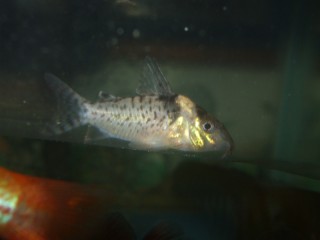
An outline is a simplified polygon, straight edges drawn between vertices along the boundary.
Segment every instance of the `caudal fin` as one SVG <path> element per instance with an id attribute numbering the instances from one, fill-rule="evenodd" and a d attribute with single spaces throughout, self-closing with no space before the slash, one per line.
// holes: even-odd
<path id="1" fill-rule="evenodd" d="M 86 112 L 87 101 L 83 98 L 57 77 L 54 75 L 46 72 L 45 76 L 45 80 L 50 89 L 52 90 L 57 100 L 58 106 L 58 110 L 56 115 L 53 121 L 48 124 L 47 123 L 46 132 L 50 134 L 60 134 L 68 131 L 72 129 L 80 126 L 86 124 L 85 112 Z"/>

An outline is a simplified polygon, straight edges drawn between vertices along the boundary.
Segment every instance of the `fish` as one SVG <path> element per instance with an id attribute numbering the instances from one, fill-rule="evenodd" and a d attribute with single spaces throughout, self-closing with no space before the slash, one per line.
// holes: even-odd
<path id="1" fill-rule="evenodd" d="M 63 181 L 36 177 L 14 172 L 0 166 L 0 240 L 68 240 L 73 239 L 82 240 L 87 240 L 91 239 L 100 240 L 118 239 L 125 240 L 137 240 L 137 234 L 129 221 L 118 210 L 114 210 L 111 206 L 118 199 L 115 193 L 111 193 L 105 186 L 91 186 Z M 182 239 L 184 235 L 180 228 L 172 224 L 160 223 L 147 232 L 142 238 L 144 240 L 160 239 L 167 240 Z"/>
<path id="2" fill-rule="evenodd" d="M 0 166 L 0 239 L 11 240 L 53 240 L 58 239 L 62 240 L 67 239 L 102 239 L 95 236 L 100 229 L 101 222 L 105 217 L 106 207 L 112 205 L 116 198 L 108 192 L 89 186 L 57 180 L 48 179 L 30 176 L 14 172 Z"/>
<path id="3" fill-rule="evenodd" d="M 112 208 L 118 198 L 105 187 L 90 186 L 58 180 L 36 177 L 14 172 L 0 166 L 0 240 L 68 240 L 72 239 L 83 240 L 107 240 L 111 239 L 132 240 L 136 240 L 137 236 L 130 222 L 119 211 Z M 147 233 L 142 239 L 145 240 L 159 239 L 168 240 L 181 239 L 184 234 L 176 225 L 161 223 L 152 228 Z"/>
<path id="4" fill-rule="evenodd" d="M 172 91 L 169 83 L 154 59 L 146 56 L 142 73 L 143 77 L 136 91 L 137 95 L 130 97 L 120 97 L 111 95 L 101 91 L 99 93 L 99 100 L 93 103 L 82 97 L 56 76 L 50 73 L 45 73 L 45 82 L 54 94 L 57 100 L 60 111 L 59 117 L 49 124 L 47 132 L 53 135 L 59 135 L 81 126 L 87 125 L 89 130 L 84 138 L 85 143 L 101 139 L 116 139 L 125 142 L 129 149 L 153 151 L 169 150 L 195 153 L 197 152 L 220 151 L 224 151 L 224 156 L 231 154 L 234 148 L 234 144 L 231 135 L 220 121 L 197 104 L 188 97 Z M 91 129 L 95 129 L 97 134 L 93 134 Z"/>

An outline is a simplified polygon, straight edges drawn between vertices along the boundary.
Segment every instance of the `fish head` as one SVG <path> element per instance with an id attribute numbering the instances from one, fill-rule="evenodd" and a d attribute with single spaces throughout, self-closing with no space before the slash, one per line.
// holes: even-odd
<path id="1" fill-rule="evenodd" d="M 198 151 L 224 151 L 223 157 L 230 155 L 234 147 L 232 138 L 229 133 L 223 125 L 215 118 L 207 113 L 202 107 L 196 106 L 195 111 L 194 117 L 192 121 L 189 125 L 189 135 L 190 141 L 194 148 Z"/>
<path id="2" fill-rule="evenodd" d="M 171 126 L 169 137 L 178 143 L 176 148 L 180 150 L 195 152 L 224 151 L 223 158 L 232 153 L 234 146 L 232 138 L 221 122 L 219 121 L 205 110 L 196 104 L 186 96 L 178 95 L 175 99 L 175 103 L 178 107 L 177 115 L 172 119 L 176 119 Z"/>

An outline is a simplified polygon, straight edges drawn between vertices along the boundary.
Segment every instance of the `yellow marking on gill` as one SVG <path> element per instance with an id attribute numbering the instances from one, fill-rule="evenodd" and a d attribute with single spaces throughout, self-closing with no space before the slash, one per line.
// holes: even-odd
<path id="1" fill-rule="evenodd" d="M 212 138 L 212 134 L 208 133 L 205 132 L 202 128 L 200 119 L 197 117 L 194 122 L 194 125 L 190 127 L 190 138 L 193 145 L 196 149 L 199 149 L 205 146 L 205 140 L 204 142 L 205 138 L 209 143 L 210 144 L 214 145 L 215 144 L 215 140 Z"/>
<path id="2" fill-rule="evenodd" d="M 181 115 L 180 117 L 178 117 L 173 126 L 172 126 L 170 131 L 169 132 L 168 137 L 171 138 L 181 138 L 182 136 L 183 129 L 184 119 Z"/>
<path id="3" fill-rule="evenodd" d="M 180 116 L 170 125 L 168 133 L 167 138 L 169 142 L 168 143 L 169 146 L 175 146 L 175 148 L 187 149 L 188 147 L 188 143 L 190 143 L 189 136 L 189 124 L 187 120 L 186 120 L 184 116 Z"/>
<path id="4" fill-rule="evenodd" d="M 204 136 L 210 144 L 213 144 L 211 145 L 215 144 L 215 142 L 213 138 L 212 139 L 211 134 L 205 132 L 202 128 L 201 123 L 199 118 L 196 118 L 195 123 L 195 127 L 198 129 L 199 133 L 199 137 L 201 137 L 200 135 L 200 133 L 202 133 L 201 135 L 205 135 Z"/>
<path id="5" fill-rule="evenodd" d="M 200 123 L 200 119 L 197 117 L 195 120 L 194 124 L 195 125 L 190 128 L 190 138 L 192 143 L 194 147 L 198 149 L 203 147 L 204 146 L 204 142 L 201 136 L 200 131 L 201 133 Z"/>
<path id="6" fill-rule="evenodd" d="M 205 135 L 205 136 L 208 142 L 213 145 L 215 144 L 215 140 L 210 136 L 212 135 L 206 134 Z"/>

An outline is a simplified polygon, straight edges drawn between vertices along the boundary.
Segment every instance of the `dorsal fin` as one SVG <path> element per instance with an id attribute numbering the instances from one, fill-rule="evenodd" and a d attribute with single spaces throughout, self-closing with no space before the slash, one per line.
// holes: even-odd
<path id="1" fill-rule="evenodd" d="M 98 93 L 99 101 L 104 101 L 113 100 L 117 98 L 116 96 L 115 98 L 115 96 L 102 91 L 101 91 Z"/>
<path id="2" fill-rule="evenodd" d="M 140 83 L 140 84 L 136 90 L 136 93 L 140 95 L 150 95 L 167 96 L 171 96 L 175 94 L 171 91 L 171 88 L 169 84 L 169 83 L 162 72 L 160 68 L 156 62 L 153 58 L 146 56 L 142 74 L 142 79 Z"/>

